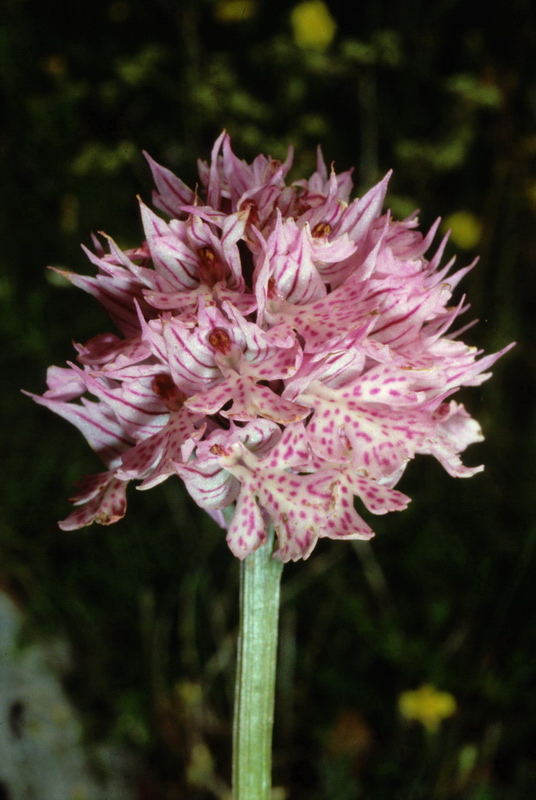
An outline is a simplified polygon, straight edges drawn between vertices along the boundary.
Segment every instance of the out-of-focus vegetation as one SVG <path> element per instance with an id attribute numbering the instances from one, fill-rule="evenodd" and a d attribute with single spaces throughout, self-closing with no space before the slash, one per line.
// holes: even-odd
<path id="1" fill-rule="evenodd" d="M 2 309 L 4 497 L 0 521 L 0 585 L 27 608 L 33 628 L 66 636 L 76 656 L 67 684 L 84 716 L 88 739 L 112 739 L 131 748 L 137 757 L 136 800 L 225 798 L 228 789 L 238 572 L 220 531 L 190 501 L 177 480 L 132 498 L 126 519 L 115 526 L 65 534 L 55 524 L 66 515 L 73 481 L 100 466 L 75 429 L 19 394 L 19 388 L 43 392 L 45 367 L 74 357 L 71 344 L 110 328 L 105 316 L 84 293 L 59 283 L 46 264 L 90 272 L 78 244 L 103 229 L 125 246 L 140 242 L 135 194 L 150 200 L 151 183 L 142 148 L 194 185 L 196 157 L 205 157 L 223 126 L 231 133 L 235 153 L 250 159 L 261 151 L 281 157 L 291 141 L 296 148 L 295 177 L 313 168 L 317 142 L 339 171 L 353 165 L 357 193 L 394 167 L 389 204 L 397 217 L 420 207 L 423 227 L 443 214 L 462 264 L 482 256 L 463 286 L 481 323 L 464 337 L 491 352 L 516 338 L 520 345 L 497 365 L 493 381 L 463 396 L 488 438 L 466 456 L 470 463 L 486 462 L 485 474 L 456 482 L 425 457 L 410 466 L 399 488 L 414 498 L 408 511 L 374 520 L 378 535 L 369 546 L 322 542 L 308 562 L 287 566 L 284 577 L 274 776 L 280 797 L 295 800 L 437 800 L 525 800 L 536 795 L 536 622 L 535 416 L 536 360 L 536 21 L 530 0 L 487 6 L 485 15 L 468 2 L 365 0 L 350 17 L 347 2 L 284 3 L 270 0 L 116 0 L 71 4 L 58 0 L 5 0 L 0 36 L 0 72 L 4 94 L 0 142 L 3 199 L 0 294 Z M 425 685 L 430 695 L 407 717 L 400 715 L 403 693 Z M 452 697 L 456 711 L 430 723 L 430 704 L 440 692 Z"/>

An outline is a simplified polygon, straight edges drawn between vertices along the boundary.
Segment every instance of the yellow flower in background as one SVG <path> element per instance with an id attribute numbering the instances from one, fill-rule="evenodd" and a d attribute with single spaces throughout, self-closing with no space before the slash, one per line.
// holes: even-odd
<path id="1" fill-rule="evenodd" d="M 216 19 L 223 23 L 228 23 L 245 21 L 253 15 L 255 8 L 255 4 L 254 0 L 220 0 L 216 4 L 214 12 Z"/>
<path id="2" fill-rule="evenodd" d="M 425 684 L 416 690 L 400 693 L 398 704 L 400 713 L 407 719 L 420 722 L 428 732 L 433 733 L 437 731 L 442 720 L 454 714 L 457 707 L 455 698 L 450 693 L 438 691 L 432 684 Z"/>
<path id="3" fill-rule="evenodd" d="M 294 7 L 291 12 L 290 19 L 293 31 L 293 38 L 298 47 L 305 49 L 312 49 L 322 51 L 326 50 L 332 42 L 336 32 L 337 26 L 326 5 L 322 0 L 308 0 Z"/>
<path id="4" fill-rule="evenodd" d="M 482 232 L 482 226 L 480 221 L 473 213 L 466 211 L 459 211 L 452 214 L 445 219 L 442 226 L 445 231 L 451 229 L 451 240 L 453 244 L 462 249 L 469 250 L 475 248 L 478 244 L 480 240 Z"/>

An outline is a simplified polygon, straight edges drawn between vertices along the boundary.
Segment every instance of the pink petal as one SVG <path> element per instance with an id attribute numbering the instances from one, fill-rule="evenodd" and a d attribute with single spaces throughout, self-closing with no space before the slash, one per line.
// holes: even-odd
<path id="1" fill-rule="evenodd" d="M 143 483 L 138 489 L 148 489 L 167 479 L 171 475 L 176 473 L 176 462 L 182 461 L 182 448 L 186 441 L 191 438 L 196 439 L 201 437 L 203 430 L 196 430 L 195 426 L 202 418 L 184 408 L 179 411 L 171 414 L 167 423 L 159 432 L 141 441 L 133 448 L 122 456 L 122 465 L 117 471 L 117 476 L 124 480 L 143 479 Z"/>
<path id="2" fill-rule="evenodd" d="M 39 404 L 45 406 L 71 423 L 80 430 L 92 448 L 109 467 L 118 465 L 121 455 L 133 444 L 132 439 L 125 434 L 112 411 L 102 402 L 95 403 L 82 398 L 82 404 L 64 402 L 50 398 L 37 396 L 27 393 Z"/>
<path id="3" fill-rule="evenodd" d="M 88 476 L 77 484 L 80 490 L 70 501 L 76 504 L 84 504 L 59 524 L 60 528 L 65 531 L 75 530 L 95 522 L 102 525 L 110 525 L 121 519 L 126 514 L 126 491 L 127 483 L 114 477 L 114 471 Z"/>
<path id="4" fill-rule="evenodd" d="M 197 284 L 197 261 L 189 248 L 177 237 L 172 234 L 169 226 L 142 203 L 140 202 L 141 215 L 148 246 L 156 273 L 160 274 L 167 282 L 170 288 L 177 290 L 189 290 Z"/>
<path id="5" fill-rule="evenodd" d="M 73 365 L 73 367 L 84 380 L 88 391 L 97 397 L 111 409 L 126 435 L 136 440 L 144 438 L 161 429 L 166 423 L 168 419 L 168 410 L 152 388 L 153 376 L 126 381 L 122 384 L 118 384 L 105 378 L 80 370 Z"/>
<path id="6" fill-rule="evenodd" d="M 153 201 L 156 206 L 167 213 L 171 216 L 180 216 L 181 212 L 181 207 L 192 202 L 194 198 L 194 193 L 176 176 L 169 170 L 159 165 L 144 151 L 142 151 L 151 169 L 154 181 L 159 191 L 153 193 Z"/>
<path id="7" fill-rule="evenodd" d="M 255 420 L 258 416 L 285 425 L 304 418 L 310 413 L 310 408 L 282 398 L 266 386 L 259 386 L 253 377 L 243 376 L 229 370 L 226 377 L 221 383 L 205 392 L 197 394 L 187 400 L 186 404 L 189 409 L 200 414 L 214 414 L 221 410 L 225 404 L 232 402 L 230 408 L 221 412 L 222 416 L 239 421 Z"/>

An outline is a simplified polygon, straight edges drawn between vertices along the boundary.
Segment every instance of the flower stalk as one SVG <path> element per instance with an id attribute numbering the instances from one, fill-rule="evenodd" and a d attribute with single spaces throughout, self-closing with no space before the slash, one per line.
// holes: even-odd
<path id="1" fill-rule="evenodd" d="M 274 531 L 272 526 L 266 543 L 244 559 L 240 565 L 240 612 L 233 734 L 233 800 L 271 800 L 271 758 L 277 649 L 280 583 L 283 564 L 279 558 L 273 556 L 274 546 Z"/>

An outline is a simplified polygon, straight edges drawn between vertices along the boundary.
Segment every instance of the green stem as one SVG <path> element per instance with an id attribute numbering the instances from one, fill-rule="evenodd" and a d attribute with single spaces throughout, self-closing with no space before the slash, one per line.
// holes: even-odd
<path id="1" fill-rule="evenodd" d="M 271 800 L 271 758 L 277 647 L 280 579 L 283 565 L 278 559 L 273 558 L 274 533 L 272 528 L 266 544 L 245 558 L 240 567 L 240 613 L 233 737 L 233 800 Z"/>

